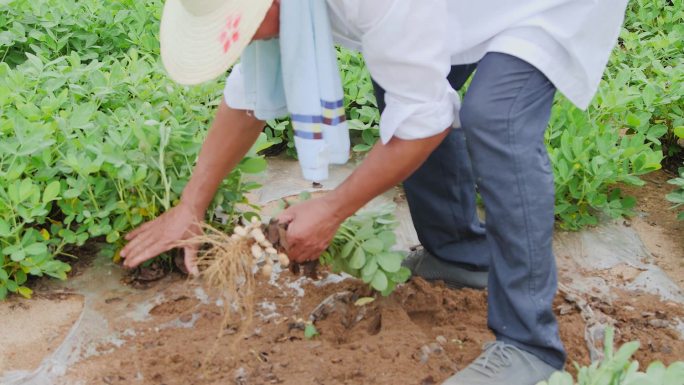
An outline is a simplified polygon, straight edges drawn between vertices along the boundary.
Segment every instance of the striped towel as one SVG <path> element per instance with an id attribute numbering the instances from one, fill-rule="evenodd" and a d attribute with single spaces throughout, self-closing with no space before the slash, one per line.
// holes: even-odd
<path id="1" fill-rule="evenodd" d="M 285 110 L 290 114 L 295 134 L 295 144 L 304 178 L 318 182 L 328 178 L 328 164 L 345 164 L 349 158 L 350 142 L 343 101 L 343 92 L 326 4 L 319 0 L 289 0 L 281 2 L 281 22 L 279 39 L 252 42 L 242 55 L 241 71 L 245 97 L 254 107 L 255 116 L 264 120 L 280 117 Z"/>

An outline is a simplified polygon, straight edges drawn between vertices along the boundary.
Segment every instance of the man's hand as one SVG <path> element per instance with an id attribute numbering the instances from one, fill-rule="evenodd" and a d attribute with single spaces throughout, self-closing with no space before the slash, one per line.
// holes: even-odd
<path id="1" fill-rule="evenodd" d="M 278 216 L 279 223 L 288 223 L 287 236 L 288 248 L 287 252 L 290 260 L 299 263 L 315 260 L 322 254 L 329 245 L 344 218 L 340 217 L 334 204 L 326 196 L 304 202 L 291 207 L 286 210 Z"/>
<path id="2" fill-rule="evenodd" d="M 187 240 L 201 233 L 200 223 L 222 180 L 242 159 L 261 133 L 264 123 L 245 111 L 230 108 L 222 98 L 213 123 L 200 152 L 196 167 L 182 195 L 181 203 L 154 220 L 144 224 L 125 237 L 129 242 L 119 254 L 125 259 L 124 266 L 134 268 L 143 262 L 177 246 L 179 242 Z M 184 246 L 185 266 L 189 273 L 194 275 L 198 274 L 196 260 L 198 247 L 194 245 Z"/>
<path id="3" fill-rule="evenodd" d="M 120 254 L 125 260 L 124 267 L 133 268 L 150 259 L 177 246 L 179 242 L 187 240 L 201 233 L 200 221 L 202 216 L 197 213 L 188 205 L 181 203 L 154 220 L 146 223 L 126 235 L 126 240 L 130 242 L 123 248 Z M 194 245 L 184 246 L 185 267 L 191 275 L 197 275 L 198 271 L 196 258 L 198 247 Z"/>

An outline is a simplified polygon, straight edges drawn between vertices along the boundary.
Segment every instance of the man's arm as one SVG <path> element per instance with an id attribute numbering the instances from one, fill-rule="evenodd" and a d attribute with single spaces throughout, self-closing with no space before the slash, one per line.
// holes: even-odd
<path id="1" fill-rule="evenodd" d="M 179 204 L 154 220 L 144 224 L 128 234 L 125 239 L 130 242 L 122 249 L 120 256 L 125 259 L 124 266 L 132 268 L 176 246 L 178 242 L 188 239 L 200 232 L 198 223 L 202 221 L 205 213 L 213 198 L 221 182 L 226 176 L 241 160 L 259 136 L 264 123 L 245 111 L 229 108 L 222 99 L 211 128 L 202 146 L 197 163 L 190 180 L 184 190 Z M 186 268 L 192 273 L 197 272 L 194 262 L 198 250 L 193 245 L 184 248 Z"/>
<path id="2" fill-rule="evenodd" d="M 427 158 L 446 136 L 450 130 L 446 130 L 440 134 L 423 139 L 411 140 L 404 140 L 394 137 L 386 146 L 378 142 L 363 162 L 349 178 L 336 189 L 320 199 L 316 199 L 291 207 L 279 216 L 280 221 L 289 223 L 288 232 L 289 256 L 293 261 L 300 262 L 317 259 L 327 247 L 341 223 L 372 199 L 408 178 Z"/>

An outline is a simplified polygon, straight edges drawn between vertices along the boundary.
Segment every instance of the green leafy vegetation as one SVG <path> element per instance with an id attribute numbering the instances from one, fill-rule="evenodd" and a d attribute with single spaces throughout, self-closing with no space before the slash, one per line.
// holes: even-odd
<path id="1" fill-rule="evenodd" d="M 673 363 L 668 367 L 660 362 L 651 363 L 644 373 L 639 371 L 639 363 L 630 359 L 639 348 L 639 342 L 630 342 L 623 345 L 617 352 L 613 351 L 613 343 L 614 331 L 611 327 L 606 332 L 604 347 L 604 361 L 596 362 L 587 367 L 580 367 L 576 365 L 577 373 L 577 381 L 567 372 L 555 372 L 548 381 L 542 382 L 537 385 L 672 385 L 684 385 L 684 362 L 680 361 Z"/>
<path id="2" fill-rule="evenodd" d="M 674 204 L 673 209 L 677 208 L 684 205 L 684 167 L 679 168 L 679 177 L 671 180 L 668 183 L 672 184 L 678 187 L 675 191 L 667 195 L 667 199 Z M 678 220 L 684 220 L 684 211 L 680 211 L 678 215 Z"/>
<path id="3" fill-rule="evenodd" d="M 408 254 L 406 252 L 394 250 L 396 245 L 395 229 L 398 224 L 394 214 L 396 207 L 392 202 L 370 208 L 365 208 L 344 221 L 336 233 L 331 243 L 322 255 L 320 259 L 321 264 L 329 266 L 336 273 L 344 272 L 359 279 L 384 296 L 391 294 L 398 284 L 406 282 L 411 277 L 411 270 L 400 265 Z M 281 200 L 279 209 L 283 210 L 291 204 L 302 202 L 311 199 L 311 193 L 303 192 L 295 199 Z M 362 306 L 373 301 L 372 297 L 360 299 L 357 305 Z"/>
<path id="4" fill-rule="evenodd" d="M 155 217 L 175 204 L 191 173 L 198 151 L 223 88 L 220 81 L 194 88 L 179 87 L 166 77 L 158 61 L 156 34 L 160 1 L 122 1 L 113 6 L 97 1 L 68 2 L 47 0 L 38 2 L 14 1 L 0 5 L 0 51 L 5 59 L 0 64 L 0 300 L 10 292 L 30 297 L 31 291 L 25 284 L 30 276 L 50 276 L 64 280 L 70 268 L 63 260 L 70 256 L 69 249 L 91 240 L 101 240 L 111 244 L 101 252 L 114 256 L 122 244 L 121 236 L 134 227 Z M 268 146 L 264 135 L 253 151 L 224 182 L 213 205 L 229 215 L 234 214 L 234 204 L 247 202 L 244 193 L 256 186 L 242 181 L 243 173 L 261 172 L 266 162 L 256 156 L 256 151 Z"/>
<path id="5" fill-rule="evenodd" d="M 312 322 L 310 322 L 306 324 L 304 331 L 304 337 L 308 340 L 314 339 L 317 336 L 319 336 L 319 332 L 315 326 Z"/>
<path id="6" fill-rule="evenodd" d="M 684 124 L 684 17 L 684 1 L 653 1 L 635 0 L 630 3 L 626 16 L 625 26 L 612 56 L 596 97 L 587 113 L 576 110 L 565 98 L 559 97 L 554 109 L 547 138 L 556 180 L 556 212 L 562 228 L 575 229 L 597 222 L 597 212 L 603 212 L 613 217 L 632 214 L 635 198 L 624 197 L 616 186 L 618 182 L 634 185 L 643 185 L 639 176 L 660 169 L 665 156 L 674 157 L 681 156 L 681 149 L 676 142 L 675 131 Z"/>
<path id="7" fill-rule="evenodd" d="M 158 29 L 162 0 L 123 0 L 115 2 L 47 0 L 0 0 L 0 299 L 10 292 L 30 296 L 26 282 L 33 276 L 66 277 L 72 249 L 92 239 L 108 244 L 101 252 L 116 257 L 124 233 L 175 204 L 189 176 L 203 138 L 222 91 L 222 79 L 194 88 L 177 86 L 166 77 L 158 60 Z M 597 96 L 588 112 L 579 111 L 561 96 L 555 104 L 547 139 L 556 178 L 556 212 L 561 228 L 576 229 L 595 223 L 600 212 L 614 217 L 631 214 L 635 200 L 624 196 L 617 187 L 621 183 L 641 185 L 640 175 L 659 169 L 663 163 L 681 165 L 682 150 L 677 141 L 684 135 L 684 0 L 632 0 L 628 10 L 625 25 Z M 384 293 L 405 279 L 405 270 L 394 271 L 397 257 L 384 241 L 392 226 L 361 215 L 345 223 L 347 238 L 335 245 L 343 259 L 324 258 L 337 270 L 351 272 Z M 379 117 L 371 81 L 360 54 L 340 48 L 338 54 L 345 93 L 345 104 L 356 153 L 363 155 L 377 141 Z M 226 179 L 212 207 L 235 216 L 235 203 L 246 203 L 245 192 L 257 186 L 243 181 L 242 174 L 263 171 L 266 162 L 256 154 L 270 146 L 283 148 L 294 157 L 292 125 L 284 120 L 269 122 L 264 134 L 241 166 Z M 681 176 L 670 182 L 680 187 L 667 197 L 677 206 L 682 206 L 684 190 Z"/>
<path id="8" fill-rule="evenodd" d="M 321 262 L 331 266 L 334 272 L 345 272 L 360 279 L 385 296 L 390 294 L 398 284 L 406 282 L 410 277 L 411 271 L 407 268 L 400 265 L 406 256 L 404 252 L 392 250 L 396 243 L 396 237 L 394 232 L 397 222 L 393 214 L 395 208 L 393 204 L 388 204 L 372 209 L 366 209 L 347 219 L 341 226 L 328 249 L 324 253 L 321 258 Z"/>

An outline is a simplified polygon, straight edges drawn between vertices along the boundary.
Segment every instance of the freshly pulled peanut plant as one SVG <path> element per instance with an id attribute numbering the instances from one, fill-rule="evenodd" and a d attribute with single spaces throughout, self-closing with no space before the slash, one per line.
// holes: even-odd
<path id="1" fill-rule="evenodd" d="M 345 221 L 338 231 L 331 244 L 321 257 L 321 264 L 330 265 L 334 272 L 345 272 L 360 279 L 385 296 L 389 295 L 395 288 L 397 284 L 406 282 L 411 276 L 410 269 L 400 266 L 407 253 L 393 250 L 396 243 L 396 238 L 394 230 L 398 224 L 393 214 L 395 206 L 391 203 L 376 208 L 363 210 Z"/>
<path id="2" fill-rule="evenodd" d="M 230 236 L 212 228 L 208 227 L 205 235 L 193 241 L 209 244 L 200 257 L 200 268 L 209 286 L 221 290 L 233 299 L 244 300 L 245 295 L 251 295 L 253 281 L 252 276 L 256 271 L 254 267 L 259 263 L 262 274 L 269 279 L 275 262 L 295 273 L 299 273 L 300 264 L 291 263 L 287 255 L 286 226 L 278 224 L 274 219 L 269 225 L 264 225 L 253 217 L 251 223 L 245 226 L 236 226 Z M 397 224 L 393 214 L 394 204 L 386 204 L 376 208 L 363 210 L 345 221 L 341 226 L 330 245 L 321 256 L 320 264 L 329 265 L 334 273 L 344 272 L 362 280 L 383 295 L 389 295 L 398 284 L 406 282 L 410 276 L 410 270 L 401 266 L 406 253 L 392 250 L 396 243 L 395 229 Z M 307 275 L 313 278 L 317 277 L 315 270 L 317 262 L 302 264 Z M 299 199 L 308 199 L 308 195 L 304 194 Z"/>

